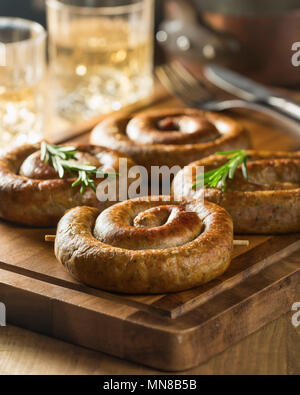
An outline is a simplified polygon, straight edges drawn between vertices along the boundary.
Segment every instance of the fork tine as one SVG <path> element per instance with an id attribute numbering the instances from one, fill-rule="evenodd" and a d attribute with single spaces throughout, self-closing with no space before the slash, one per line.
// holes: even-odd
<path id="1" fill-rule="evenodd" d="M 173 66 L 172 62 L 168 67 L 167 71 L 170 78 L 171 79 L 174 81 L 178 89 L 180 89 L 180 92 L 185 93 L 189 93 L 194 86 L 190 84 L 187 83 L 180 75 Z"/>
<path id="2" fill-rule="evenodd" d="M 167 65 L 161 65 L 156 68 L 155 72 L 160 81 L 163 85 L 168 90 L 175 95 L 176 93 L 173 85 L 172 82 L 169 77 L 167 71 Z"/>
<path id="3" fill-rule="evenodd" d="M 177 75 L 181 80 L 185 82 L 186 89 L 190 99 L 196 107 L 203 107 L 207 102 L 215 100 L 215 96 L 204 83 L 187 69 L 178 61 L 174 61 L 171 65 L 174 71 L 176 71 Z"/>
<path id="4" fill-rule="evenodd" d="M 189 105 L 194 106 L 195 103 L 192 102 L 185 91 L 185 89 L 178 77 L 169 65 L 162 65 L 164 66 L 160 66 L 156 69 L 156 73 L 158 77 L 161 82 L 166 88 L 168 90 L 172 93 L 182 101 Z"/>
<path id="5" fill-rule="evenodd" d="M 171 64 L 174 69 L 178 72 L 178 74 L 185 78 L 185 80 L 189 82 L 189 84 L 198 84 L 199 82 L 194 75 L 193 75 L 178 61 L 173 61 Z"/>
<path id="6" fill-rule="evenodd" d="M 195 89 L 194 85 L 190 85 L 186 83 L 172 66 L 171 64 L 167 66 L 166 71 L 168 77 L 173 87 L 173 89 L 176 93 L 177 97 L 178 97 L 183 101 L 190 106 L 195 107 L 197 107 L 197 102 L 192 99 L 192 94 L 195 90 Z"/>
<path id="7" fill-rule="evenodd" d="M 197 79 L 194 77 L 189 78 L 189 74 L 186 74 L 189 80 L 182 74 L 182 69 L 177 67 L 176 63 L 171 63 L 169 72 L 177 82 L 181 89 L 181 95 L 184 95 L 193 105 L 197 107 L 204 97 L 207 98 L 207 92 L 202 85 L 198 83 Z M 185 72 L 189 73 L 186 69 Z"/>
<path id="8" fill-rule="evenodd" d="M 208 89 L 201 80 L 194 75 L 178 61 L 173 61 L 171 64 L 172 68 L 176 71 L 178 76 L 180 76 L 181 80 L 184 80 L 190 89 L 193 89 L 193 91 L 197 90 L 196 94 L 201 95 L 205 94 L 205 96 L 211 96 L 211 95 L 208 91 Z"/>
<path id="9" fill-rule="evenodd" d="M 157 75 L 163 85 L 177 97 L 188 105 L 192 107 L 200 108 L 204 108 L 208 102 L 214 100 L 214 96 L 206 87 L 197 77 L 193 75 L 178 61 L 174 61 L 169 64 L 161 65 L 157 70 Z"/>

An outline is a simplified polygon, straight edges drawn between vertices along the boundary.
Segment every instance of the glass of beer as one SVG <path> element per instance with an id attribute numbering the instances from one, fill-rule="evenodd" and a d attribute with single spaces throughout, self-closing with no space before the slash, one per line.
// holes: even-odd
<path id="1" fill-rule="evenodd" d="M 97 115 L 119 109 L 126 105 L 133 103 L 148 95 L 152 89 L 154 4 L 153 0 L 47 0 L 47 13 L 49 36 L 49 50 L 52 79 L 53 104 L 58 115 L 72 122 L 87 119 Z"/>
<path id="2" fill-rule="evenodd" d="M 37 23 L 17 18 L 11 18 L 1 17 L 0 20 L 0 151 L 12 145 L 21 144 L 25 142 L 35 143 L 43 137 L 44 118 L 44 93 L 42 87 L 45 68 L 45 49 L 46 33 L 43 27 Z"/>

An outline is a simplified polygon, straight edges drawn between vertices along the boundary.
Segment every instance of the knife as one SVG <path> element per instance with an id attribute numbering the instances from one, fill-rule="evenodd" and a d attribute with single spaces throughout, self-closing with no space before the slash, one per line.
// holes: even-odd
<path id="1" fill-rule="evenodd" d="M 264 105 L 270 107 L 294 120 L 300 122 L 300 103 L 293 101 L 286 97 L 277 94 L 268 88 L 245 77 L 237 73 L 215 64 L 210 64 L 204 68 L 204 73 L 207 79 L 215 85 L 224 90 L 232 94 L 245 100 L 246 101 Z"/>

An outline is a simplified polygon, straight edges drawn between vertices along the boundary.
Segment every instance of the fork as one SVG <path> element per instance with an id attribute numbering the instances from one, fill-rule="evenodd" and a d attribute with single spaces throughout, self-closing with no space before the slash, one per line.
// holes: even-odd
<path id="1" fill-rule="evenodd" d="M 218 100 L 213 92 L 197 77 L 188 70 L 178 61 L 173 61 L 173 62 L 166 64 L 157 67 L 156 72 L 157 77 L 165 88 L 188 106 L 204 110 L 213 111 L 222 111 L 240 108 L 248 109 L 260 112 L 268 115 L 283 123 L 293 130 L 299 132 L 299 123 L 298 123 L 283 115 L 261 104 L 249 102 L 239 99 L 234 99 Z"/>

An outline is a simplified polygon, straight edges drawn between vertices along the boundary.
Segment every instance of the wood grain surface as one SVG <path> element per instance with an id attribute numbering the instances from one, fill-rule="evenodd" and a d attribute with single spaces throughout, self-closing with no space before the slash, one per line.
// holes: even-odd
<path id="1" fill-rule="evenodd" d="M 96 375 L 113 374 L 141 374 L 146 375 L 161 374 L 160 371 L 113 357 L 99 352 L 95 352 L 26 330 L 17 327 L 9 326 L 0 328 L 0 375 L 7 374 L 17 375 L 22 374 Z M 215 357 L 195 368 L 179 374 L 190 374 L 194 375 L 207 374 L 261 374 L 300 375 L 300 327 L 294 328 L 291 324 L 291 313 L 287 313 L 277 320 L 270 323 L 257 332 L 249 336 Z"/>
<path id="2" fill-rule="evenodd" d="M 9 322 L 77 344 L 169 371 L 183 370 L 203 362 L 261 328 L 291 309 L 292 303 L 300 299 L 300 260 L 298 235 L 278 237 L 250 236 L 250 247 L 236 247 L 232 266 L 223 278 L 198 289 L 172 295 L 136 296 L 123 296 L 89 288 L 72 279 L 56 261 L 53 255 L 53 246 L 43 242 L 44 235 L 53 231 L 19 227 L 0 222 L 0 300 L 6 302 Z M 12 327 L 0 328 L 0 372 L 18 372 L 44 373 L 47 368 L 49 373 L 59 372 L 58 366 L 64 366 L 60 372 L 75 369 L 79 373 L 101 373 L 101 367 L 93 365 L 106 360 L 102 373 L 114 373 L 120 369 L 125 373 L 150 373 L 155 371 L 76 347 Z M 292 347 L 299 334 L 286 317 L 244 340 L 229 350 L 190 372 L 199 373 L 294 373 L 299 371 L 299 359 L 296 347 Z M 237 111 L 231 114 L 250 130 L 255 148 L 292 150 L 299 149 L 299 137 L 262 115 Z M 183 105 L 160 90 L 157 100 L 150 108 L 174 107 Z M 74 141 L 87 142 L 89 137 L 86 133 L 99 118 L 76 128 Z M 53 141 L 65 141 L 74 136 L 70 130 L 49 137 Z M 19 361 L 14 369 L 11 362 L 18 350 L 25 359 L 22 365 Z M 18 337 L 22 332 L 29 345 L 22 348 Z M 64 354 L 51 352 L 51 343 L 57 351 L 60 347 L 70 350 Z M 133 111 L 149 106 L 149 101 L 133 108 Z M 40 351 L 33 344 L 44 343 Z M 76 362 L 70 360 L 72 354 L 77 354 Z M 272 341 L 277 347 L 272 351 Z M 266 362 L 258 365 L 260 359 Z M 3 352 L 2 347 L 10 349 Z"/>

